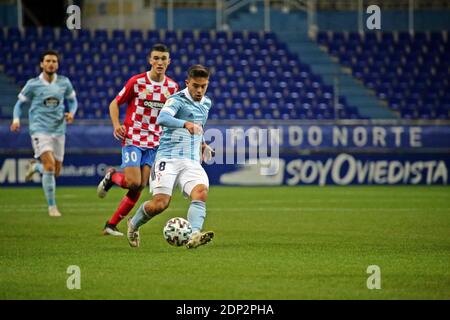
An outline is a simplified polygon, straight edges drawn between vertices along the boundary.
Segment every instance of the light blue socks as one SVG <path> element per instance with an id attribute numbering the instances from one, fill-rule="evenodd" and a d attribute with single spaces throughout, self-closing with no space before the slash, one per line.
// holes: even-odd
<path id="1" fill-rule="evenodd" d="M 43 174 L 43 168 L 42 163 L 38 162 L 34 164 L 34 172 L 39 172 L 37 173 Z"/>
<path id="2" fill-rule="evenodd" d="M 54 206 L 56 205 L 55 196 L 55 191 L 56 187 L 55 178 L 54 172 L 45 172 L 44 170 L 42 177 L 42 186 L 49 206 Z"/>
<path id="3" fill-rule="evenodd" d="M 131 219 L 131 221 L 130 221 L 135 230 L 138 230 L 140 226 L 141 226 L 148 222 L 154 216 L 149 216 L 145 211 L 145 205 L 148 201 L 142 204 Z"/>
<path id="4" fill-rule="evenodd" d="M 189 208 L 187 216 L 188 221 L 191 223 L 192 228 L 192 232 L 201 231 L 205 219 L 206 213 L 206 205 L 204 201 L 193 200 Z M 136 231 L 141 226 L 148 222 L 154 216 L 149 216 L 145 211 L 144 207 L 146 202 L 139 207 L 139 208 L 136 212 L 136 214 L 132 217 L 130 222 Z"/>
<path id="5" fill-rule="evenodd" d="M 197 200 L 193 200 L 189 208 L 187 216 L 188 221 L 191 223 L 192 228 L 192 232 L 202 231 L 201 230 L 205 219 L 206 213 L 206 206 L 205 202 Z"/>

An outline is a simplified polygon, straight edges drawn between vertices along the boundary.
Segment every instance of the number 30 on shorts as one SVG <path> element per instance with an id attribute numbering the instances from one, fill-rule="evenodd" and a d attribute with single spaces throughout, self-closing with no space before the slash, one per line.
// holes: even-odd
<path id="1" fill-rule="evenodd" d="M 137 160 L 137 153 L 134 151 L 130 151 L 132 152 L 125 152 L 124 155 L 125 157 L 124 162 L 127 163 L 131 160 L 132 162 L 136 162 Z"/>

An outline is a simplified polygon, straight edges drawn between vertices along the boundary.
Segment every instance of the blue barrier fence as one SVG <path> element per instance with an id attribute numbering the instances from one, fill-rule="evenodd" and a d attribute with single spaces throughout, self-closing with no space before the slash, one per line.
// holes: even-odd
<path id="1" fill-rule="evenodd" d="M 251 143 L 261 138 L 260 134 L 270 134 L 270 142 L 288 150 L 306 149 L 311 150 L 327 150 L 335 148 L 345 148 L 356 149 L 360 151 L 368 150 L 375 151 L 391 151 L 396 148 L 405 151 L 422 151 L 426 149 L 450 150 L 450 125 L 402 125 L 350 124 L 346 125 L 340 124 L 312 124 L 270 125 L 228 125 L 214 124 L 206 127 L 205 136 L 209 140 L 220 135 L 223 145 L 233 139 L 237 142 L 244 140 Z M 120 148 L 120 143 L 112 137 L 112 127 L 108 125 L 79 125 L 77 126 L 68 126 L 66 142 L 66 151 L 84 150 L 94 151 L 100 149 L 107 149 L 116 150 Z M 14 153 L 23 149 L 31 149 L 30 139 L 26 126 L 22 128 L 20 133 L 9 132 L 9 126 L 0 126 L 0 153 L 10 152 Z"/>
<path id="2" fill-rule="evenodd" d="M 360 184 L 386 185 L 405 184 L 447 184 L 449 179 L 448 170 L 450 166 L 450 125 L 421 125 L 325 124 L 311 123 L 313 124 L 270 125 L 210 125 L 205 135 L 218 152 L 214 164 L 204 164 L 212 185 L 320 185 L 335 184 L 339 185 Z M 106 168 L 111 166 L 120 167 L 120 143 L 113 138 L 111 126 L 73 126 L 68 129 L 64 167 L 57 185 L 96 185 L 102 177 Z M 36 176 L 32 183 L 25 183 L 24 179 L 28 161 L 32 156 L 31 143 L 26 127 L 18 134 L 9 132 L 8 126 L 0 126 L 0 182 L 1 186 L 36 185 L 40 184 L 40 177 Z M 260 156 L 252 157 L 250 150 L 252 145 L 262 141 L 261 135 L 271 130 L 276 130 L 268 138 L 270 152 L 265 152 Z M 243 161 L 236 163 L 240 152 L 243 156 Z M 272 152 L 279 146 L 279 153 Z M 234 147 L 229 147 L 232 140 Z M 266 163 L 269 158 L 270 164 Z"/>
<path id="3" fill-rule="evenodd" d="M 336 154 L 302 155 L 303 156 L 282 155 L 277 159 L 271 175 L 264 175 L 265 164 L 258 162 L 254 164 L 219 164 L 203 165 L 209 177 L 211 185 L 264 185 L 268 186 L 287 185 L 362 185 L 366 184 L 376 185 L 417 184 L 431 185 L 435 184 L 446 185 L 449 179 L 450 155 L 446 154 L 435 155 L 425 154 L 401 155 L 371 155 L 342 153 Z M 106 168 L 120 165 L 119 155 L 111 154 L 102 155 L 88 154 L 86 155 L 68 155 L 61 175 L 58 179 L 58 185 L 86 185 L 95 186 L 102 178 Z M 39 176 L 35 174 L 33 182 L 25 183 L 25 174 L 29 157 L 11 156 L 0 155 L 0 182 L 2 186 L 38 185 L 41 181 Z"/>

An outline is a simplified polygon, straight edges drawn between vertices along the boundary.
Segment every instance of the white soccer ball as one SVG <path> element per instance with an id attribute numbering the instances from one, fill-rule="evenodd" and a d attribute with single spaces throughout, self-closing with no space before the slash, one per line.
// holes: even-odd
<path id="1" fill-rule="evenodd" d="M 168 220 L 163 230 L 164 237 L 169 244 L 175 246 L 182 246 L 187 243 L 192 232 L 192 227 L 189 221 L 183 218 L 179 217 L 175 217 Z"/>

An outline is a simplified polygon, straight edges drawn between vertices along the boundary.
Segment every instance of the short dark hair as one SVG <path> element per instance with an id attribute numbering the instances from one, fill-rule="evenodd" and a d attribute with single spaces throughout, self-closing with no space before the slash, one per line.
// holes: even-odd
<path id="1" fill-rule="evenodd" d="M 209 69 L 206 67 L 202 65 L 198 64 L 194 65 L 192 65 L 188 70 L 188 78 L 209 78 L 210 74 Z"/>
<path id="2" fill-rule="evenodd" d="M 57 52 L 54 50 L 48 50 L 42 53 L 40 58 L 40 62 L 43 62 L 46 55 L 51 55 L 56 56 L 58 61 L 59 61 L 59 56 L 58 52 Z"/>
<path id="3" fill-rule="evenodd" d="M 152 52 L 155 51 L 161 52 L 165 52 L 169 53 L 169 48 L 165 45 L 160 43 L 156 43 L 158 44 L 153 45 L 150 51 L 148 56 L 150 57 Z"/>

